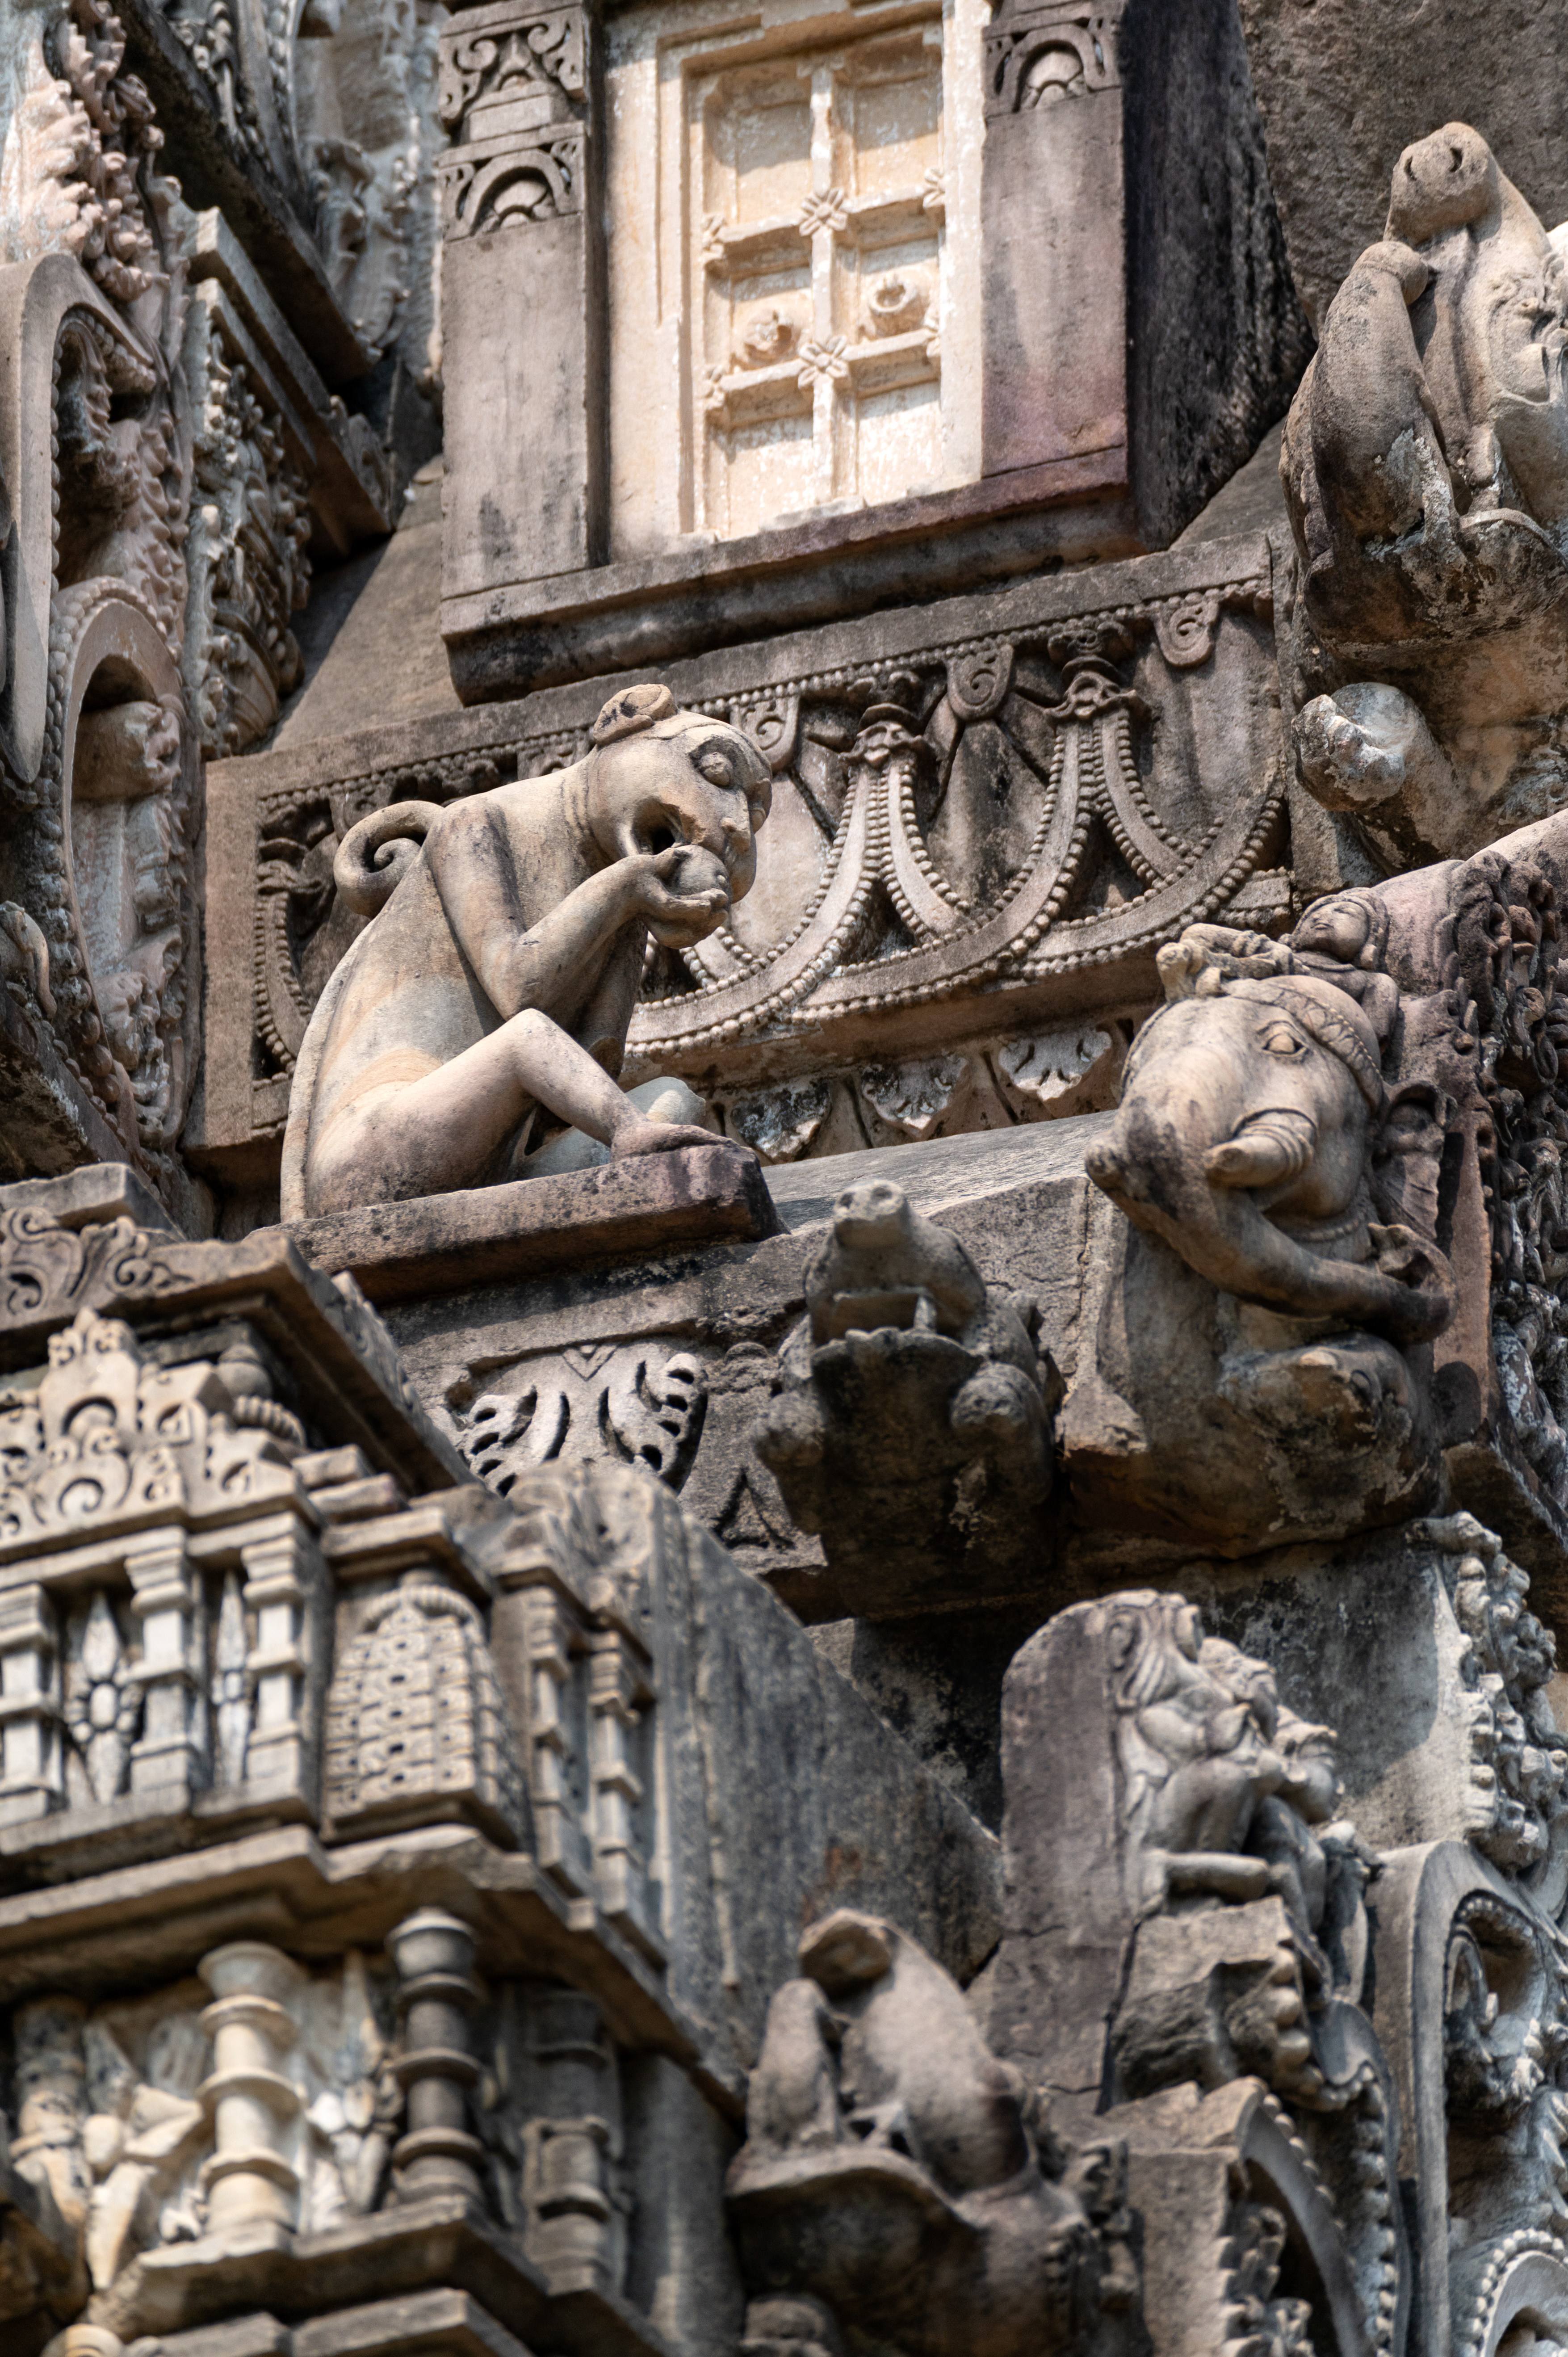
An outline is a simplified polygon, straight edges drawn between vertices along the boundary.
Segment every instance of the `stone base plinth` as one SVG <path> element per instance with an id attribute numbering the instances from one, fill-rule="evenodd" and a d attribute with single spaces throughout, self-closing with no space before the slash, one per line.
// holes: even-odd
<path id="1" fill-rule="evenodd" d="M 779 1225 L 760 1167 L 748 1153 L 716 1141 L 714 1146 L 634 1157 L 583 1170 L 338 1213 L 290 1226 L 288 1233 L 312 1264 L 330 1275 L 349 1272 L 374 1303 L 413 1299 L 576 1267 L 586 1262 L 657 1254 L 671 1245 L 754 1240 L 777 1232 Z"/>

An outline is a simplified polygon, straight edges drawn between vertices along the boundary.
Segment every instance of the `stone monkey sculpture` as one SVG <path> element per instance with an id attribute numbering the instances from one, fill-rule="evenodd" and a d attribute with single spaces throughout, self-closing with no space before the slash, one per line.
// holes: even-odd
<path id="1" fill-rule="evenodd" d="M 1549 234 L 1473 128 L 1453 123 L 1405 150 L 1394 170 L 1385 233 L 1359 258 L 1325 317 L 1320 345 L 1292 405 L 1280 466 L 1301 568 L 1293 623 L 1299 685 L 1296 744 L 1302 779 L 1317 801 L 1348 817 L 1375 872 L 1395 872 L 1439 856 L 1465 856 L 1560 803 L 1568 785 L 1559 723 L 1568 705 L 1568 278 L 1562 230 Z"/>
<path id="2" fill-rule="evenodd" d="M 854 2333 L 912 2357 L 1139 2357 L 1149 2346 L 1139 2310 L 1137 2262 L 1129 2244 L 1124 2148 L 1103 2141 L 1070 2153 L 1054 2138 L 1017 2070 L 989 2050 L 960 1987 L 916 1940 L 883 1920 L 843 1909 L 810 1925 L 800 1941 L 801 1976 L 775 1992 L 748 2093 L 746 2143 L 731 2166 L 725 2186 L 750 2300 L 742 2348 L 777 2357 L 822 2357 Z"/>
<path id="3" fill-rule="evenodd" d="M 333 973 L 305 1036 L 291 1095 L 282 1178 L 285 1220 L 489 1183 L 517 1175 L 544 1112 L 607 1143 L 615 1157 L 714 1142 L 707 1130 L 650 1120 L 616 1083 L 650 931 L 662 944 L 683 947 L 711 932 L 755 878 L 755 834 L 770 807 L 769 765 L 749 737 L 721 721 L 677 708 L 666 688 L 644 685 L 620 691 L 598 715 L 586 758 L 560 772 L 503 785 L 446 807 L 403 802 L 360 823 L 338 846 L 335 879 L 351 907 L 376 917 Z"/>

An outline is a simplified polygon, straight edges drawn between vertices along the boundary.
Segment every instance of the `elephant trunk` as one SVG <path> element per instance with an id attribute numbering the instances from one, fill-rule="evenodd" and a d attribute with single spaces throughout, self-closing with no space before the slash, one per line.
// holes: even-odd
<path id="1" fill-rule="evenodd" d="M 1294 1125 L 1261 1121 L 1255 1138 L 1243 1123 L 1237 1136 L 1207 1152 L 1199 1138 L 1144 1101 L 1125 1103 L 1109 1137 L 1091 1149 L 1086 1162 L 1090 1178 L 1135 1224 L 1162 1238 L 1198 1274 L 1242 1300 L 1301 1318 L 1341 1318 L 1403 1342 L 1430 1339 L 1447 1326 L 1455 1308 L 1441 1256 L 1402 1231 L 1388 1231 L 1381 1258 L 1430 1273 L 1433 1283 L 1406 1282 L 1377 1262 L 1355 1263 L 1327 1259 L 1296 1240 L 1265 1215 L 1249 1189 L 1277 1182 L 1294 1149 Z M 1233 1157 L 1211 1176 L 1215 1157 Z M 1249 1166 L 1262 1174 L 1261 1181 L 1247 1175 Z"/>
<path id="2" fill-rule="evenodd" d="M 1228 1140 L 1209 1149 L 1205 1158 L 1205 1170 L 1212 1185 L 1260 1190 L 1301 1175 L 1309 1166 L 1317 1145 L 1318 1125 L 1305 1110 L 1264 1109 L 1242 1119 Z"/>

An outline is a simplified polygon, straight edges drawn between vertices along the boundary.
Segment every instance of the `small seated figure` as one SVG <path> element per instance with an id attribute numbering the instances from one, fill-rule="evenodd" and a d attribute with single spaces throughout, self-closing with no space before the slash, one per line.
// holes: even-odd
<path id="1" fill-rule="evenodd" d="M 1560 739 L 1568 678 L 1563 651 L 1568 576 L 1568 228 L 1548 232 L 1474 128 L 1454 122 L 1405 149 L 1393 171 L 1384 234 L 1358 259 L 1324 317 L 1320 344 L 1294 398 L 1284 437 L 1281 472 L 1299 557 L 1301 589 L 1292 624 L 1306 700 L 1294 723 L 1299 772 L 1309 792 L 1341 818 L 1355 872 L 1397 873 L 1442 857 L 1464 857 L 1560 806 L 1568 772 Z"/>
<path id="2" fill-rule="evenodd" d="M 892 1181 L 874 1178 L 837 1196 L 829 1235 L 804 1270 L 805 1314 L 780 1348 L 774 1396 L 754 1431 L 754 1445 L 800 1526 L 821 1535 L 843 1609 L 866 1614 L 1015 1587 L 1036 1570 L 1044 1540 L 1039 1512 L 1052 1487 L 1051 1416 L 1059 1396 L 1059 1375 L 1034 1338 L 1039 1311 L 1027 1297 L 988 1285 L 957 1235 L 917 1211 Z"/>
<path id="3" fill-rule="evenodd" d="M 1106 2140 L 1070 2149 L 1058 2140 L 1018 2071 L 987 2048 L 960 1987 L 918 1942 L 887 1921 L 843 1909 L 807 1927 L 800 1944 L 801 1976 L 775 1991 L 747 2094 L 746 2140 L 727 2171 L 726 2192 L 749 2300 L 740 2357 L 828 2357 L 870 2346 L 903 2357 L 1133 2357 L 1150 2346 L 1143 2327 L 1140 2275 L 1126 2199 L 1126 2148 Z"/>
<path id="4" fill-rule="evenodd" d="M 334 877 L 349 907 L 375 918 L 333 973 L 306 1031 L 293 1084 L 284 1156 L 282 1209 L 285 1221 L 497 1182 L 516 1176 L 549 1115 L 607 1144 L 614 1158 L 714 1142 L 705 1128 L 650 1118 L 616 1084 L 650 932 L 663 946 L 685 947 L 713 931 L 755 878 L 755 835 L 770 808 L 770 773 L 765 756 L 739 729 L 676 705 L 665 687 L 640 684 L 612 696 L 594 725 L 588 756 L 564 770 L 498 787 L 446 807 L 410 802 L 371 815 L 343 838 Z"/>

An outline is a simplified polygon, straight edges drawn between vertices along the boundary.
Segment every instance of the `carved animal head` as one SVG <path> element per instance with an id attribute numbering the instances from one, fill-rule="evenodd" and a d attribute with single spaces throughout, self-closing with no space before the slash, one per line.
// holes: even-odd
<path id="1" fill-rule="evenodd" d="M 1259 974 L 1262 957 L 1209 963 L 1194 980 L 1192 960 L 1165 958 L 1166 986 L 1183 992 L 1149 1019 L 1128 1057 L 1121 1107 L 1110 1135 L 1088 1157 L 1089 1174 L 1136 1225 L 1165 1241 L 1198 1273 L 1238 1297 L 1305 1318 L 1346 1318 L 1407 1340 L 1442 1330 L 1453 1308 L 1443 1287 L 1402 1281 L 1422 1250 L 1405 1232 L 1374 1227 L 1368 1179 L 1373 1122 L 1384 1103 L 1376 1031 L 1361 1007 L 1330 981 L 1290 971 Z M 1274 952 L 1277 965 L 1289 967 L 1289 952 Z M 1432 1251 L 1421 1274 L 1439 1268 Z"/>
<path id="2" fill-rule="evenodd" d="M 767 819 L 771 802 L 771 773 L 768 760 L 751 737 L 725 722 L 678 707 L 666 687 L 645 684 L 621 691 L 604 706 L 590 733 L 591 748 L 585 765 L 588 823 L 602 850 L 612 858 L 665 851 L 683 843 L 719 860 L 734 902 L 744 897 L 756 877 L 756 834 Z"/>
<path id="3" fill-rule="evenodd" d="M 872 1180 L 842 1191 L 833 1206 L 832 1239 L 809 1265 L 804 1281 L 813 1341 L 819 1344 L 855 1329 L 920 1326 L 957 1338 L 987 1306 L 985 1283 L 959 1239 L 913 1210 L 900 1188 L 886 1180 Z"/>

